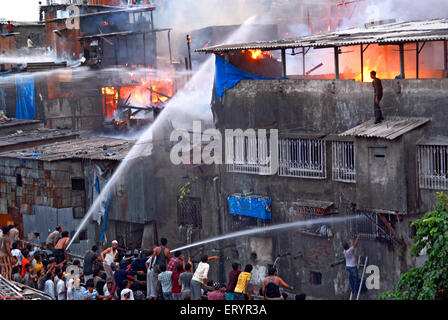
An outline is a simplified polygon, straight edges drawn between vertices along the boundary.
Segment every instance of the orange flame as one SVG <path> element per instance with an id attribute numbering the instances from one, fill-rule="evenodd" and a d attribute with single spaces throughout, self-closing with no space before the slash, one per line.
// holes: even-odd
<path id="1" fill-rule="evenodd" d="M 254 60 L 260 60 L 266 58 L 264 57 L 268 57 L 272 58 L 272 54 L 269 52 L 263 51 L 259 49 L 253 50 L 254 49 L 249 49 L 251 50 L 248 50 L 251 55 L 251 58 Z M 247 50 L 242 50 L 242 54 L 244 54 L 246 51 Z"/>

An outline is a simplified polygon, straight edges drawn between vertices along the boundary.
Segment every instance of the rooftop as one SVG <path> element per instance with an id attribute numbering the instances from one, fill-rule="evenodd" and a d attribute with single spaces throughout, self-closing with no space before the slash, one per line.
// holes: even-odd
<path id="1" fill-rule="evenodd" d="M 4 152 L 10 150 L 16 150 L 20 148 L 29 148 L 33 146 L 51 143 L 59 141 L 74 139 L 78 137 L 79 133 L 68 130 L 49 129 L 41 127 L 31 126 L 35 124 L 38 125 L 42 122 L 22 121 L 17 120 L 13 128 L 16 130 L 2 132 L 1 129 L 6 124 L 0 125 L 0 131 L 3 135 L 0 135 L 0 152 Z"/>
<path id="2" fill-rule="evenodd" d="M 70 159 L 110 160 L 121 160 L 125 158 L 127 154 L 134 144 L 134 141 L 130 141 L 105 137 L 90 137 L 86 138 L 82 138 L 66 141 L 42 145 L 26 149 L 9 151 L 0 153 L 0 157 L 32 159 L 35 159 L 49 162 Z"/>
<path id="3" fill-rule="evenodd" d="M 205 48 L 197 49 L 196 52 L 215 53 L 253 49 L 270 50 L 288 49 L 306 47 L 320 48 L 339 47 L 364 44 L 371 44 L 375 43 L 382 44 L 392 44 L 429 41 L 448 40 L 448 19 L 435 19 L 431 20 L 400 22 L 397 22 L 362 28 L 354 28 L 346 29 L 324 34 L 306 36 L 302 37 L 271 41 L 252 42 L 235 44 L 213 46 Z"/>
<path id="4" fill-rule="evenodd" d="M 393 140 L 408 132 L 409 132 L 421 126 L 430 121 L 430 119 L 426 118 L 390 118 L 384 120 L 378 124 L 374 124 L 373 120 L 368 121 L 361 124 L 340 134 L 340 136 L 352 136 L 368 138 L 380 138 L 389 140 Z"/>
<path id="5" fill-rule="evenodd" d="M 105 15 L 112 15 L 124 13 L 139 13 L 143 12 L 154 11 L 156 7 L 152 6 L 140 6 L 136 7 L 127 8 L 119 7 L 106 7 L 111 9 L 113 10 L 107 10 L 95 12 L 81 14 L 74 16 L 69 17 L 71 18 L 82 18 L 94 16 Z M 53 18 L 55 19 L 51 19 L 39 22 L 40 23 L 54 22 L 56 21 L 65 20 L 68 18 Z"/>

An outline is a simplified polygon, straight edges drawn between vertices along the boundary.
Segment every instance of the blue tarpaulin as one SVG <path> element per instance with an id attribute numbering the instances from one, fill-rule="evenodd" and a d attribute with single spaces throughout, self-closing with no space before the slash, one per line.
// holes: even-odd
<path id="1" fill-rule="evenodd" d="M 233 88 L 239 81 L 244 80 L 271 80 L 276 78 L 270 78 L 253 74 L 240 69 L 232 65 L 219 56 L 216 55 L 215 65 L 216 75 L 216 95 L 217 99 L 220 99 L 226 90 Z"/>
<path id="2" fill-rule="evenodd" d="M 36 115 L 35 101 L 34 76 L 19 76 L 16 78 L 17 90 L 17 94 L 16 111 L 15 118 L 20 119 L 24 119 L 29 120 L 34 119 Z"/>
<path id="3" fill-rule="evenodd" d="M 271 198 L 267 197 L 251 197 L 235 196 L 237 195 L 228 197 L 229 212 L 232 214 L 237 215 L 249 216 L 266 220 L 271 220 L 272 216 L 271 211 Z"/>
<path id="4" fill-rule="evenodd" d="M 111 196 L 109 192 L 108 198 L 105 205 L 105 212 L 103 218 L 103 223 L 101 229 L 100 238 L 99 236 L 99 241 L 102 242 L 105 236 L 108 226 L 108 215 L 110 207 L 110 202 Z"/>
<path id="5" fill-rule="evenodd" d="M 6 116 L 6 93 L 4 89 L 2 88 L 0 88 L 0 99 L 1 109 L 4 113 Z"/>

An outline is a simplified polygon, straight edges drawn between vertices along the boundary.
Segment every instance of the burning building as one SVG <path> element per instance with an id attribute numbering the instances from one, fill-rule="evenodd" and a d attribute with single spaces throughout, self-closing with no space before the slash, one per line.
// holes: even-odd
<path id="1" fill-rule="evenodd" d="M 282 233 L 250 236 L 228 248 L 225 243 L 221 245 L 221 254 L 254 263 L 253 284 L 259 286 L 267 266 L 275 264 L 279 270 L 289 270 L 282 274 L 286 282 L 310 296 L 335 299 L 348 299 L 349 286 L 344 269 L 337 262 L 342 259 L 342 243 L 357 235 L 362 236 L 356 252 L 364 259 L 368 257 L 368 265 L 379 266 L 382 287 L 361 294 L 361 299 L 375 299 L 381 291 L 394 289 L 400 275 L 425 257 L 411 258 L 413 231 L 409 224 L 434 207 L 436 192 L 446 190 L 446 144 L 448 140 L 445 128 L 446 116 L 443 111 L 447 95 L 447 57 L 448 23 L 444 19 L 398 23 L 376 24 L 329 33 L 282 40 L 222 45 L 196 50 L 216 55 L 216 79 L 212 108 L 216 127 L 220 130 L 258 128 L 278 130 L 278 170 L 268 176 L 263 169 L 266 164 L 260 160 L 265 153 L 259 146 L 267 141 L 245 137 L 239 146 L 243 153 L 236 162 L 216 166 L 218 177 L 220 228 L 225 233 L 253 226 L 340 216 L 359 218 L 342 224 L 323 223 Z M 373 91 L 368 74 L 374 67 L 382 80 L 384 89 L 382 107 L 386 119 L 380 124 L 373 124 Z M 270 78 L 261 78 L 255 57 L 263 51 L 268 58 L 280 57 L 281 74 L 264 72 Z M 319 61 L 331 71 L 315 75 L 308 71 L 310 61 Z M 265 206 L 256 206 L 257 200 L 270 204 L 267 215 Z M 227 161 L 234 153 L 224 148 Z M 232 57 L 250 55 L 241 62 Z M 252 76 L 248 71 L 250 62 L 254 64 Z"/>

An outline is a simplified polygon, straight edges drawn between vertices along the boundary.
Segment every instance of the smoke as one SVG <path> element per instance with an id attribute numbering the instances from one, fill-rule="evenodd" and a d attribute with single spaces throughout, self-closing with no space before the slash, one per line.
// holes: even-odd
<path id="1" fill-rule="evenodd" d="M 366 0 L 359 3 L 360 4 L 350 19 L 346 19 L 341 26 L 344 27 L 361 27 L 367 22 L 383 20 L 394 19 L 398 22 L 417 20 L 440 19 L 448 17 L 448 2 L 444 0 L 431 0 L 419 1 L 397 0 Z"/>

